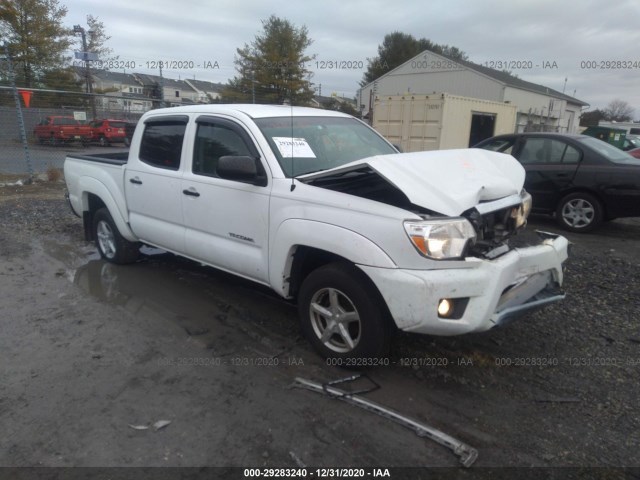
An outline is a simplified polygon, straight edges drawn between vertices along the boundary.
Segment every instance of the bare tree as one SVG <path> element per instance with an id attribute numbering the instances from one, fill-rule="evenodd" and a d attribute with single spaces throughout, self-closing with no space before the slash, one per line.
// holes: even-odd
<path id="1" fill-rule="evenodd" d="M 613 99 L 603 111 L 604 116 L 605 120 L 610 121 L 618 121 L 620 122 L 631 121 L 634 110 L 626 101 L 619 99 Z"/>
<path id="2" fill-rule="evenodd" d="M 99 18 L 92 15 L 86 15 L 88 30 L 87 50 L 98 55 L 98 57 L 104 64 L 110 61 L 116 61 L 119 57 L 114 55 L 113 49 L 105 45 L 112 36 L 107 35 L 105 25 Z"/>

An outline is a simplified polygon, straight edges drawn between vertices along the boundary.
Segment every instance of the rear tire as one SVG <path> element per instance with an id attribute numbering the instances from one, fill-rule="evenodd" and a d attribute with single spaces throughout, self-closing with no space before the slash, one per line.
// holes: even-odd
<path id="1" fill-rule="evenodd" d="M 101 208 L 95 212 L 93 220 L 93 232 L 97 248 L 102 258 L 109 262 L 117 264 L 127 264 L 135 262 L 139 256 L 139 252 L 140 244 L 136 242 L 131 242 L 122 237 L 115 224 L 107 208 Z"/>
<path id="2" fill-rule="evenodd" d="M 98 142 L 101 147 L 107 147 L 111 144 L 110 143 L 104 136 L 100 136 Z"/>
<path id="3" fill-rule="evenodd" d="M 368 277 L 354 266 L 344 263 L 333 263 L 321 267 L 309 274 L 302 283 L 298 298 L 298 306 L 302 332 L 322 357 L 343 360 L 352 359 L 378 359 L 387 356 L 392 331 L 390 318 L 386 307 L 379 293 Z M 338 363 L 344 366 L 367 366 L 373 363 Z"/>
<path id="4" fill-rule="evenodd" d="M 599 200 L 594 196 L 585 192 L 574 192 L 564 197 L 559 203 L 556 212 L 556 219 L 560 226 L 569 231 L 579 233 L 589 232 L 598 227 L 603 222 L 603 208 Z"/>

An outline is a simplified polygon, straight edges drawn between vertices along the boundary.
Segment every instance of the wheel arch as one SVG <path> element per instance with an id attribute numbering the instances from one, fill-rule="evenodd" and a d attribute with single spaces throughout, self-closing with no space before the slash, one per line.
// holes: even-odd
<path id="1" fill-rule="evenodd" d="M 93 217 L 96 211 L 100 208 L 107 208 L 113 219 L 121 235 L 127 240 L 134 242 L 138 241 L 137 237 L 132 232 L 116 201 L 104 184 L 93 178 L 89 177 L 82 177 L 79 181 L 79 186 L 82 192 L 81 198 L 82 206 L 82 216 L 86 240 L 93 240 Z"/>
<path id="2" fill-rule="evenodd" d="M 344 228 L 316 221 L 294 219 L 283 222 L 271 240 L 270 269 L 270 282 L 272 287 L 285 298 L 292 298 L 296 296 L 302 282 L 310 272 L 328 263 L 341 262 L 356 265 L 361 264 L 386 268 L 396 268 L 395 264 L 383 250 L 370 240 L 359 234 Z"/>

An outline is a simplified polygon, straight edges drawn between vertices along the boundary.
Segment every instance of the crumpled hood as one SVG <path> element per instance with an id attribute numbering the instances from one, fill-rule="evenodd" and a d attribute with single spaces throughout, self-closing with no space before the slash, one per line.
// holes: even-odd
<path id="1" fill-rule="evenodd" d="M 519 194 L 523 187 L 525 176 L 525 169 L 510 155 L 479 149 L 458 149 L 385 155 L 366 158 L 329 170 L 297 177 L 304 181 L 322 178 L 359 169 L 367 165 L 405 194 L 413 204 L 449 216 L 456 216 L 484 201 L 496 200 L 510 195 Z"/>

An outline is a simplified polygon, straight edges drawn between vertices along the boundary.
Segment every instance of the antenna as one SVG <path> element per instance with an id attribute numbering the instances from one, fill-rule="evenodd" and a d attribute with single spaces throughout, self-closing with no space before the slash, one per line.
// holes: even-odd
<path id="1" fill-rule="evenodd" d="M 294 123 L 293 114 L 293 103 L 291 83 L 291 75 L 289 71 L 289 91 L 290 97 L 289 101 L 290 105 L 290 110 L 291 132 L 291 184 L 290 191 L 292 192 L 295 190 L 296 186 L 294 182 L 294 128 L 293 121 Z"/>

